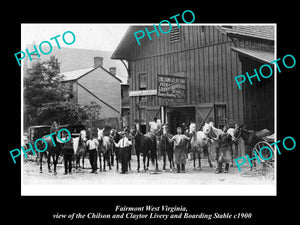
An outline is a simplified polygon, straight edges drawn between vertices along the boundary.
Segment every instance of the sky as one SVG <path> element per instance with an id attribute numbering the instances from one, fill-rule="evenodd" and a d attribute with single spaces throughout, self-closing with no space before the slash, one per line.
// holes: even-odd
<path id="1" fill-rule="evenodd" d="M 60 35 L 57 39 L 61 47 L 79 48 L 96 50 L 113 51 L 115 50 L 122 38 L 126 32 L 129 26 L 128 24 L 59 24 L 61 23 L 53 24 L 21 24 L 21 51 L 25 51 L 27 44 L 32 44 L 34 40 L 37 48 L 42 41 L 49 41 L 53 46 L 57 46 L 55 40 L 50 40 L 50 38 Z M 75 35 L 76 39 L 74 43 L 70 45 L 66 45 L 62 39 L 62 35 L 67 31 L 72 31 Z M 68 36 L 72 42 L 70 33 L 65 35 L 67 41 Z"/>

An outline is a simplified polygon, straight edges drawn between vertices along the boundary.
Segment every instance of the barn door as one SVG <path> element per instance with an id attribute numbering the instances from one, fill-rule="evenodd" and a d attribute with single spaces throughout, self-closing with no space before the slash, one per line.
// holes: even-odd
<path id="1" fill-rule="evenodd" d="M 214 105 L 213 103 L 209 104 L 211 103 L 207 104 L 203 104 L 197 105 L 195 107 L 195 116 L 197 128 L 199 131 L 202 126 L 203 126 L 205 122 L 211 121 L 215 122 L 214 113 Z"/>

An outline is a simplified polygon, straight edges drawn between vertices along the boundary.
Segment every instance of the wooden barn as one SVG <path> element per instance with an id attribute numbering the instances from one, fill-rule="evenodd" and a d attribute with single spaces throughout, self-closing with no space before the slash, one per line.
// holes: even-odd
<path id="1" fill-rule="evenodd" d="M 264 128 L 274 131 L 274 76 L 257 83 L 256 78 L 252 79 L 253 85 L 245 82 L 240 91 L 234 79 L 238 75 L 247 73 L 251 74 L 262 65 L 270 62 L 275 59 L 274 49 L 275 35 L 275 25 L 247 25 L 225 26 L 191 25 L 181 25 L 179 29 L 174 23 L 171 31 L 166 34 L 160 33 L 159 38 L 155 32 L 151 34 L 152 41 L 146 36 L 140 40 L 141 46 L 137 42 L 133 33 L 139 30 L 154 30 L 153 26 L 131 26 L 110 58 L 128 61 L 130 109 L 130 122 L 139 124 L 141 131 L 147 131 L 149 123 L 155 116 L 170 126 L 171 132 L 175 133 L 175 128 L 183 123 L 189 124 L 193 120 L 199 126 L 205 121 L 212 120 L 218 128 L 226 125 L 233 126 L 241 123 L 245 124 L 247 129 L 252 129 L 256 130 Z M 170 27 L 162 27 L 167 31 Z"/>

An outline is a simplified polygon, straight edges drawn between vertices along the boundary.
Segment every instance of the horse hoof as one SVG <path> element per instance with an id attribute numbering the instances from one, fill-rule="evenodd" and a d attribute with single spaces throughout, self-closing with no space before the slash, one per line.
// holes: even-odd
<path id="1" fill-rule="evenodd" d="M 49 173 L 52 173 L 52 170 L 48 170 Z"/>
<path id="2" fill-rule="evenodd" d="M 57 175 L 57 172 L 54 172 L 53 175 Z"/>
<path id="3" fill-rule="evenodd" d="M 43 173 L 41 170 L 39 173 Z"/>

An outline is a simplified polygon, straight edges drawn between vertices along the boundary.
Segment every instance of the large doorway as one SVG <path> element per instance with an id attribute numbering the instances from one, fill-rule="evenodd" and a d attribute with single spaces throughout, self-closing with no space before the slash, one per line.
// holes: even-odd
<path id="1" fill-rule="evenodd" d="M 184 123 L 185 123 L 187 127 L 191 122 L 195 122 L 195 107 L 193 106 L 189 107 L 169 107 L 167 111 L 168 124 L 169 124 L 170 131 L 172 134 L 176 134 L 176 128 Z"/>

